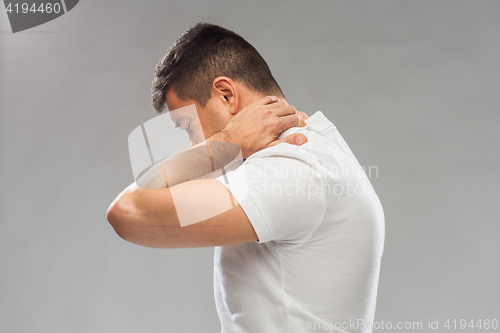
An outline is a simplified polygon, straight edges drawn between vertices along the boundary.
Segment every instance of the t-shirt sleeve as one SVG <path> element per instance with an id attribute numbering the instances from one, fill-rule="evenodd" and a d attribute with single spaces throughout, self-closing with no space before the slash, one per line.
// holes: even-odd
<path id="1" fill-rule="evenodd" d="M 254 154 L 235 170 L 215 179 L 222 182 L 231 192 L 246 214 L 258 237 L 258 243 L 273 241 L 295 244 L 303 242 L 311 235 L 322 220 L 326 206 L 326 195 L 322 188 L 324 184 L 324 176 L 321 168 L 316 164 L 317 160 L 312 154 L 299 151 L 300 147 L 284 144 L 265 149 L 267 154 Z"/>

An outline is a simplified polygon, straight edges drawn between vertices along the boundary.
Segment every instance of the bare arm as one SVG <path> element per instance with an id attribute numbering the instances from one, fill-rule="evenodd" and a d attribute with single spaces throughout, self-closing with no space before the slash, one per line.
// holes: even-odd
<path id="1" fill-rule="evenodd" d="M 131 242 L 145 246 L 167 248 L 212 246 L 236 244 L 257 240 L 257 236 L 247 216 L 226 187 L 218 181 L 213 179 L 191 180 L 204 173 L 213 170 L 211 162 L 209 170 L 206 158 L 201 158 L 201 151 L 193 151 L 170 162 L 172 178 L 157 175 L 157 180 L 163 178 L 165 185 L 158 189 L 142 188 L 134 183 L 125 189 L 113 202 L 108 209 L 107 218 L 119 236 Z M 295 144 L 296 137 L 303 137 L 303 142 L 307 140 L 303 134 L 293 134 L 280 140 L 275 140 L 282 131 L 300 123 L 293 107 L 287 106 L 280 106 L 273 108 L 262 108 L 258 105 L 254 106 L 247 112 L 242 111 L 231 120 L 223 131 L 218 133 L 208 140 L 211 143 L 232 142 L 241 148 L 243 157 L 248 156 L 261 149 L 285 142 Z M 204 160 L 200 162 L 201 168 L 195 172 L 188 172 L 175 178 L 174 174 L 179 174 L 179 170 L 188 170 L 192 159 Z"/>
<path id="2" fill-rule="evenodd" d="M 243 163 L 243 159 L 238 145 L 228 142 L 210 142 L 210 139 L 201 144 L 186 150 L 180 152 L 156 164 L 136 180 L 136 184 L 140 187 L 150 189 L 158 189 L 167 188 L 191 180 L 203 178 L 215 178 L 221 175 L 228 170 L 233 170 Z"/>
<path id="3" fill-rule="evenodd" d="M 144 246 L 162 248 L 204 247 L 209 246 L 229 245 L 253 241 L 258 239 L 256 234 L 246 215 L 239 205 L 230 206 L 231 195 L 223 184 L 216 180 L 208 180 L 192 181 L 180 184 L 168 189 L 143 189 L 134 184 L 131 185 L 117 197 L 108 210 L 107 216 L 109 221 L 119 236 L 128 241 Z M 181 227 L 177 213 L 179 211 L 185 214 L 187 210 L 178 205 L 200 212 L 211 212 L 215 215 L 197 223 Z M 174 196 L 176 201 L 174 205 Z"/>

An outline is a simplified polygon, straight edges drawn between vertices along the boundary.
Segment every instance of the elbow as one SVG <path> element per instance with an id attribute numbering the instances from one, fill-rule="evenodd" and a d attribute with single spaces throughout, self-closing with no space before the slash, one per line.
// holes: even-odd
<path id="1" fill-rule="evenodd" d="M 137 206 L 133 197 L 129 195 L 123 195 L 116 199 L 108 208 L 106 214 L 108 221 L 118 236 L 126 241 L 142 246 L 158 248 L 166 248 L 170 247 L 165 244 L 165 239 L 158 241 L 158 236 L 153 225 L 147 221 L 147 219 Z"/>
<path id="2" fill-rule="evenodd" d="M 127 214 L 124 210 L 116 199 L 109 207 L 107 210 L 106 215 L 108 221 L 118 236 L 125 240 L 129 238 L 127 230 L 128 229 L 127 224 L 127 220 L 126 218 Z"/>

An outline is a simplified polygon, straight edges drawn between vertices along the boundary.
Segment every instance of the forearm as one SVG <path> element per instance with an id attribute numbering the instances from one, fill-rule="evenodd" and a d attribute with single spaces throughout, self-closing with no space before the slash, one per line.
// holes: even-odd
<path id="1" fill-rule="evenodd" d="M 231 169 L 240 165 L 243 161 L 238 145 L 225 141 L 224 135 L 218 133 L 211 138 L 200 144 L 170 157 L 158 163 L 136 180 L 137 185 L 142 188 L 155 189 L 167 188 L 181 183 L 196 179 L 205 178 L 214 178 L 222 173 L 218 170 L 224 171 L 227 167 L 231 165 Z"/>

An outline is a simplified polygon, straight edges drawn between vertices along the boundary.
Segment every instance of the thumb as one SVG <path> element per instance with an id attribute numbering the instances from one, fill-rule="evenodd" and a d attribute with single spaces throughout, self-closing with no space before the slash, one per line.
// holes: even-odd
<path id="1" fill-rule="evenodd" d="M 271 147 L 281 143 L 286 143 L 294 145 L 299 145 L 299 146 L 307 142 L 307 138 L 305 135 L 301 134 L 292 134 L 280 139 L 272 142 L 266 147 Z"/>

